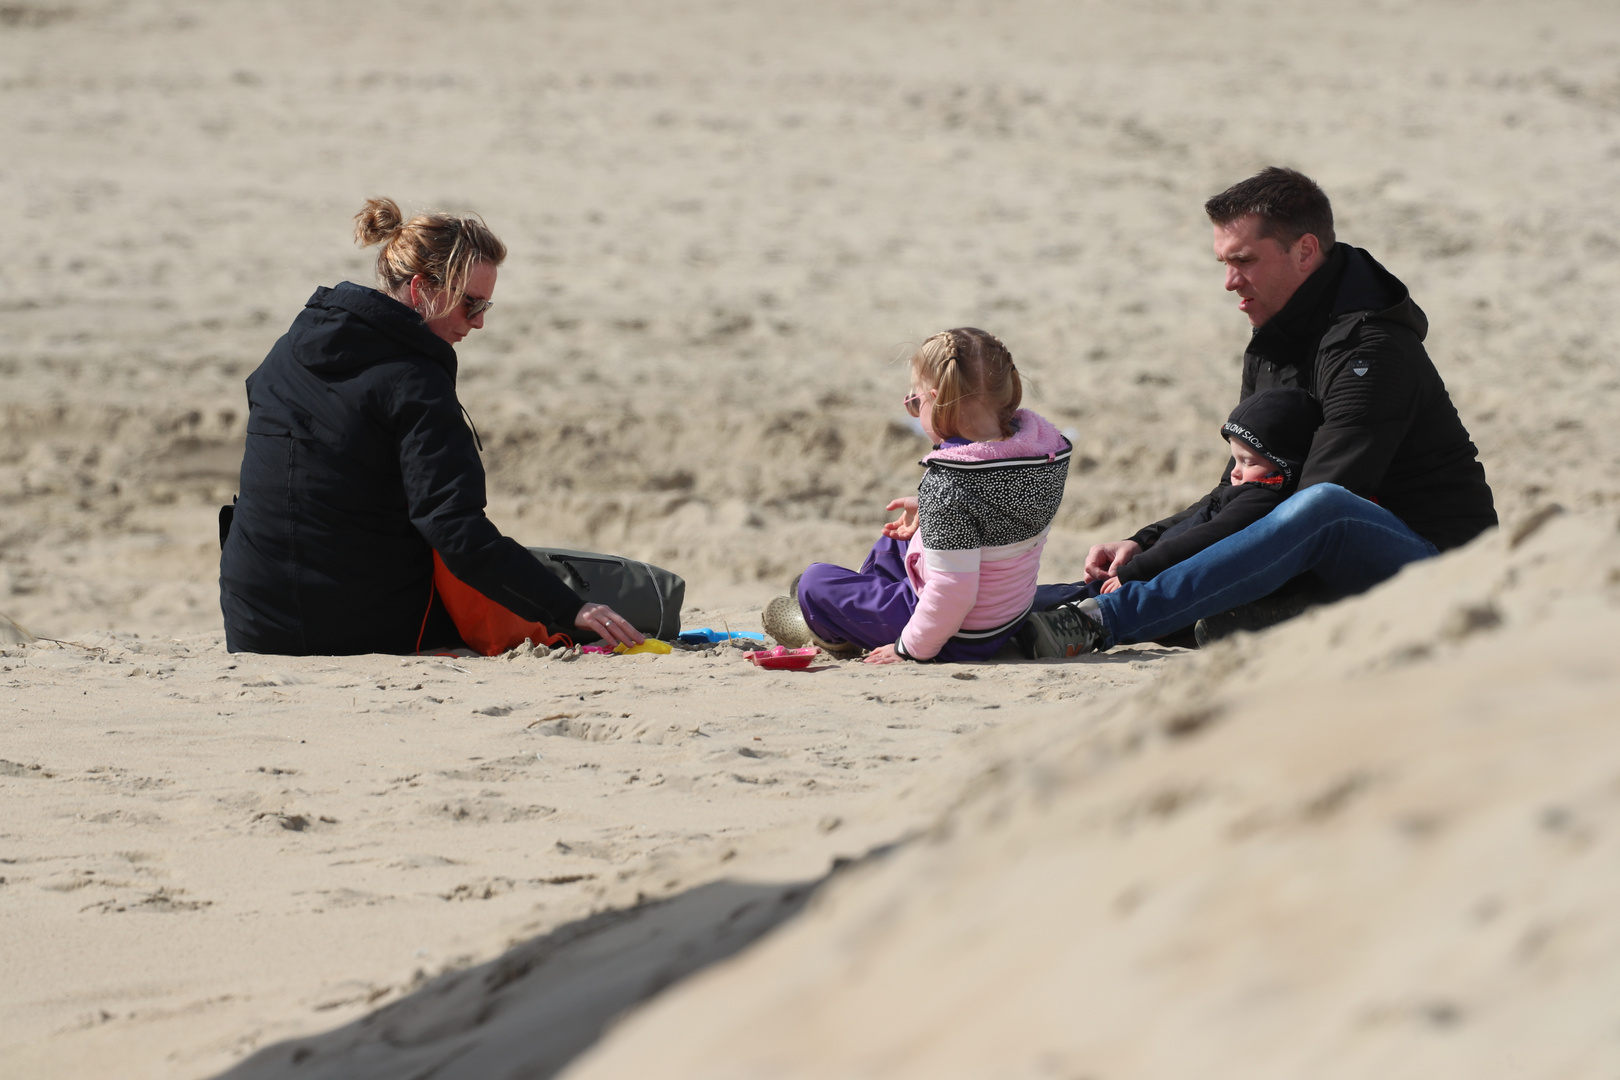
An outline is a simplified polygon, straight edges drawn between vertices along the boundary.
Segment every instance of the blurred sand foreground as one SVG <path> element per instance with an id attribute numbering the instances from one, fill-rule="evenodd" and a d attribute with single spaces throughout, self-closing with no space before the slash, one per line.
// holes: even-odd
<path id="1" fill-rule="evenodd" d="M 89 3 L 0 4 L 0 230 L 0 610 L 51 642 L 0 647 L 0 1075 L 98 1077 L 694 1076 L 1323 1076 L 1612 1077 L 1620 1067 L 1620 433 L 1620 11 L 1605 3 L 895 3 Z M 1034 384 L 1029 403 L 1075 433 L 1078 457 L 1045 576 L 1072 576 L 1087 547 L 1186 503 L 1214 482 L 1245 329 L 1210 256 L 1201 200 L 1273 160 L 1305 169 L 1334 197 L 1340 232 L 1404 278 L 1432 321 L 1429 347 L 1482 451 L 1505 527 L 1358 599 L 1203 654 L 1134 647 L 1081 663 L 765 673 L 718 654 L 577 661 L 231 657 L 219 635 L 214 513 L 236 488 L 247 375 L 316 285 L 370 275 L 347 230 L 364 195 L 482 212 L 512 249 L 486 329 L 462 345 L 462 394 L 486 441 L 494 520 L 521 539 L 650 557 L 689 577 L 690 625 L 745 625 L 808 559 L 856 560 L 923 449 L 900 412 L 903 344 L 955 324 L 1000 334 Z"/>

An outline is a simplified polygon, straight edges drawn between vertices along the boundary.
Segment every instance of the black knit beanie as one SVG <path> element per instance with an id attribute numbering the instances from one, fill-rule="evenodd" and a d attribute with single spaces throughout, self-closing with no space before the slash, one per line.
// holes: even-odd
<path id="1" fill-rule="evenodd" d="M 1320 406 L 1310 394 L 1300 388 L 1284 387 L 1259 391 L 1239 403 L 1221 429 L 1222 438 L 1237 437 L 1276 465 L 1288 483 L 1297 482 L 1316 430 L 1323 421 Z"/>

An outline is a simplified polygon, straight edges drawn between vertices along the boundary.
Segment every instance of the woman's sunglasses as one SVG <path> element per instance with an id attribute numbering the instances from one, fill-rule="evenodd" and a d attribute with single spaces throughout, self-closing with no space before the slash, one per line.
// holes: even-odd
<path id="1" fill-rule="evenodd" d="M 465 317 L 470 320 L 485 312 L 491 307 L 493 302 L 488 299 L 468 297 L 464 297 Z"/>

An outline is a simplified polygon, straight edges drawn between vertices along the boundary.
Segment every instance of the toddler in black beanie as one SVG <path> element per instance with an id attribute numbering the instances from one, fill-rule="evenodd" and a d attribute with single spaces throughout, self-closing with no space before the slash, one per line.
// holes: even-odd
<path id="1" fill-rule="evenodd" d="M 1232 449 L 1233 466 L 1222 482 L 1197 504 L 1140 530 L 1132 539 L 1144 549 L 1121 568 L 1117 577 L 1095 583 L 1099 592 L 1112 592 L 1125 582 L 1147 580 L 1265 516 L 1297 489 L 1301 470 L 1315 432 L 1322 422 L 1321 408 L 1312 396 L 1299 388 L 1275 388 L 1255 393 L 1237 405 L 1220 431 Z"/>

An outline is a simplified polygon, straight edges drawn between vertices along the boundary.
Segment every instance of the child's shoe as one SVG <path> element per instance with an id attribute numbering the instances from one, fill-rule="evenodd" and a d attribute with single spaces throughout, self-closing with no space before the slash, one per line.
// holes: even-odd
<path id="1" fill-rule="evenodd" d="M 1064 603 L 1047 612 L 1032 612 L 1014 637 L 1024 655 L 1032 659 L 1049 658 L 1068 658 L 1100 650 L 1108 634 L 1099 617 L 1095 599 L 1088 598 L 1078 602 Z"/>
<path id="2" fill-rule="evenodd" d="M 797 648 L 811 644 L 813 636 L 804 619 L 797 600 L 791 596 L 777 596 L 767 603 L 762 614 L 762 624 L 765 632 L 781 644 L 790 648 Z"/>
<path id="3" fill-rule="evenodd" d="M 853 642 L 843 641 L 827 641 L 812 633 L 811 638 L 812 643 L 834 658 L 849 658 L 864 652 L 863 647 Z"/>
<path id="4" fill-rule="evenodd" d="M 782 645 L 795 648 L 813 644 L 833 656 L 847 656 L 861 651 L 861 646 L 850 642 L 831 642 L 821 639 L 812 632 L 804 619 L 797 599 L 793 596 L 780 596 L 773 599 L 766 605 L 762 614 L 762 623 L 767 633 Z M 794 585 L 796 590 L 797 582 L 795 578 Z"/>

